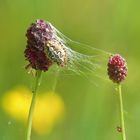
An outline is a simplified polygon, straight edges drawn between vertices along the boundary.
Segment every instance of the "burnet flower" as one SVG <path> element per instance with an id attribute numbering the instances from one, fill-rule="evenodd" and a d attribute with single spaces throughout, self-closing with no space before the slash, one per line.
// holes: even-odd
<path id="1" fill-rule="evenodd" d="M 29 65 L 26 67 L 31 67 L 36 70 L 40 70 L 47 71 L 50 66 L 54 63 L 56 63 L 61 66 L 63 66 L 67 64 L 68 58 L 67 54 L 68 56 L 67 50 L 61 39 L 57 36 L 56 32 L 51 24 L 46 22 L 42 20 L 37 20 L 35 23 L 31 24 L 31 25 L 28 29 L 26 34 L 27 40 L 27 45 L 26 49 L 24 53 L 25 53 L 26 60 L 30 61 L 29 62 Z"/>
<path id="2" fill-rule="evenodd" d="M 117 83 L 117 87 L 119 95 L 119 99 L 120 111 L 120 126 L 117 126 L 117 131 L 122 133 L 122 140 L 126 140 L 125 126 L 124 121 L 124 117 L 123 102 L 122 94 L 121 85 L 122 81 L 124 81 L 126 79 L 128 71 L 127 64 L 126 60 L 120 55 L 118 54 L 117 54 L 110 56 L 110 57 L 108 61 L 108 67 L 107 69 L 108 75 L 110 79 L 111 80 L 115 83 Z"/>
<path id="3" fill-rule="evenodd" d="M 123 57 L 118 54 L 114 54 L 116 55 L 112 55 L 109 59 L 108 64 L 108 74 L 110 79 L 115 83 L 120 83 L 125 80 L 125 79 L 127 75 L 127 65 L 126 61 Z"/>
<path id="4" fill-rule="evenodd" d="M 51 65 L 53 65 L 55 62 L 58 66 L 62 67 L 66 66 L 70 55 L 70 51 L 68 52 L 63 40 L 58 36 L 56 31 L 54 27 L 49 23 L 42 20 L 37 20 L 36 22 L 31 24 L 31 25 L 27 30 L 26 36 L 27 38 L 27 44 L 26 48 L 24 52 L 26 60 L 30 63 L 25 67 L 27 68 L 31 68 L 36 70 L 36 80 L 35 85 L 33 89 L 33 94 L 31 103 L 28 116 L 27 129 L 26 140 L 30 140 L 31 136 L 32 122 L 33 114 L 35 106 L 36 100 L 37 90 L 40 83 L 41 72 L 43 71 L 47 71 Z"/>

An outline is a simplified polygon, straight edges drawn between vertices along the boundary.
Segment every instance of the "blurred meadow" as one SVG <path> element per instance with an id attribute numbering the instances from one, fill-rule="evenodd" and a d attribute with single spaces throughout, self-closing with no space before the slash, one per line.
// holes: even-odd
<path id="1" fill-rule="evenodd" d="M 26 46 L 26 39 L 25 35 L 27 28 L 33 22 L 37 19 L 43 19 L 50 22 L 63 33 L 73 40 L 88 44 L 96 48 L 102 49 L 114 53 L 119 53 L 127 59 L 129 70 L 128 76 L 122 87 L 125 113 L 125 119 L 127 140 L 140 140 L 140 91 L 139 80 L 140 76 L 139 72 L 140 68 L 139 62 L 140 56 L 140 1 L 136 0 L 81 0 L 0 0 L 0 140 L 25 140 L 27 113 L 31 97 L 31 89 L 34 78 L 30 75 L 29 75 L 25 69 L 26 64 L 23 52 Z M 56 85 L 56 94 L 51 94 L 56 75 L 49 72 L 44 73 L 38 95 L 38 101 L 34 115 L 32 136 L 32 140 L 121 140 L 121 134 L 117 132 L 116 127 L 119 126 L 119 113 L 118 96 L 116 92 L 114 84 L 111 81 L 95 77 L 89 76 L 89 80 L 78 75 L 62 75 L 58 76 L 58 81 Z M 107 74 L 102 72 L 103 76 L 107 78 Z"/>

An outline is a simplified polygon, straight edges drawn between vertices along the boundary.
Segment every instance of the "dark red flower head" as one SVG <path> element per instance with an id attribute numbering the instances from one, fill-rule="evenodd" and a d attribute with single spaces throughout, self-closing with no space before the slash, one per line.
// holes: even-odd
<path id="1" fill-rule="evenodd" d="M 122 82 L 124 79 L 125 81 L 125 79 L 127 75 L 127 64 L 124 58 L 119 55 L 120 54 L 114 54 L 116 55 L 112 55 L 109 59 L 108 64 L 108 73 L 109 77 L 114 83 L 118 83 L 118 84 Z"/>
<path id="2" fill-rule="evenodd" d="M 35 23 L 31 24 L 31 25 L 27 30 L 26 36 L 27 38 L 27 43 L 26 50 L 24 51 L 26 59 L 27 60 L 29 61 L 29 65 L 26 67 L 30 67 L 36 70 L 40 70 L 47 71 L 50 66 L 54 63 L 56 63 L 60 66 L 62 66 L 62 67 L 66 65 L 68 60 L 68 56 L 67 49 L 64 42 L 63 41 L 58 35 L 55 28 L 49 23 L 42 20 L 37 20 Z"/>
<path id="3" fill-rule="evenodd" d="M 48 70 L 49 66 L 52 65 L 52 61 L 48 58 L 45 52 L 45 47 L 48 41 L 52 40 L 54 34 L 54 30 L 52 28 L 50 24 L 42 20 L 37 20 L 35 23 L 31 24 L 31 25 L 28 29 L 26 35 L 27 39 L 27 43 L 26 50 L 24 51 L 26 59 L 27 60 L 29 61 L 29 66 L 37 70 L 41 70 L 45 71 Z"/>

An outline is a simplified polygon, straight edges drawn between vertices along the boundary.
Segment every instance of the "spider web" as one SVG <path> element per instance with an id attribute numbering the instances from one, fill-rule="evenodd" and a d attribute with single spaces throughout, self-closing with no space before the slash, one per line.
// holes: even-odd
<path id="1" fill-rule="evenodd" d="M 49 23 L 51 25 L 55 32 L 56 36 L 60 42 L 61 42 L 65 45 L 65 49 L 67 50 L 69 58 L 68 64 L 64 67 L 57 67 L 58 71 L 57 76 L 57 78 L 59 73 L 59 76 L 68 76 L 77 75 L 82 76 L 82 77 L 95 85 L 98 85 L 94 81 L 92 77 L 97 77 L 104 80 L 108 80 L 106 76 L 106 72 L 108 57 L 113 54 L 110 53 L 101 49 L 96 48 L 86 44 L 75 41 L 69 38 L 63 34 L 52 25 Z M 56 67 L 52 68 L 50 73 L 55 73 L 56 71 Z"/>

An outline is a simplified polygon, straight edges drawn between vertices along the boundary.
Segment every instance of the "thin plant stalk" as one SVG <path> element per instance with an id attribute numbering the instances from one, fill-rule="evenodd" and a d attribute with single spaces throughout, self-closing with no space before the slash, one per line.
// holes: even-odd
<path id="1" fill-rule="evenodd" d="M 122 140 L 126 140 L 125 126 L 124 121 L 124 116 L 123 103 L 122 95 L 121 84 L 118 84 L 119 97 L 120 111 L 120 119 L 121 123 L 122 135 Z"/>
<path id="2" fill-rule="evenodd" d="M 38 88 L 40 84 L 41 72 L 42 71 L 37 71 L 36 73 L 36 77 L 35 84 L 34 88 L 32 92 L 33 93 L 32 98 L 32 99 L 29 112 L 27 126 L 27 131 L 26 140 L 30 140 L 31 136 L 32 124 L 33 115 L 36 101 L 37 91 Z"/>

